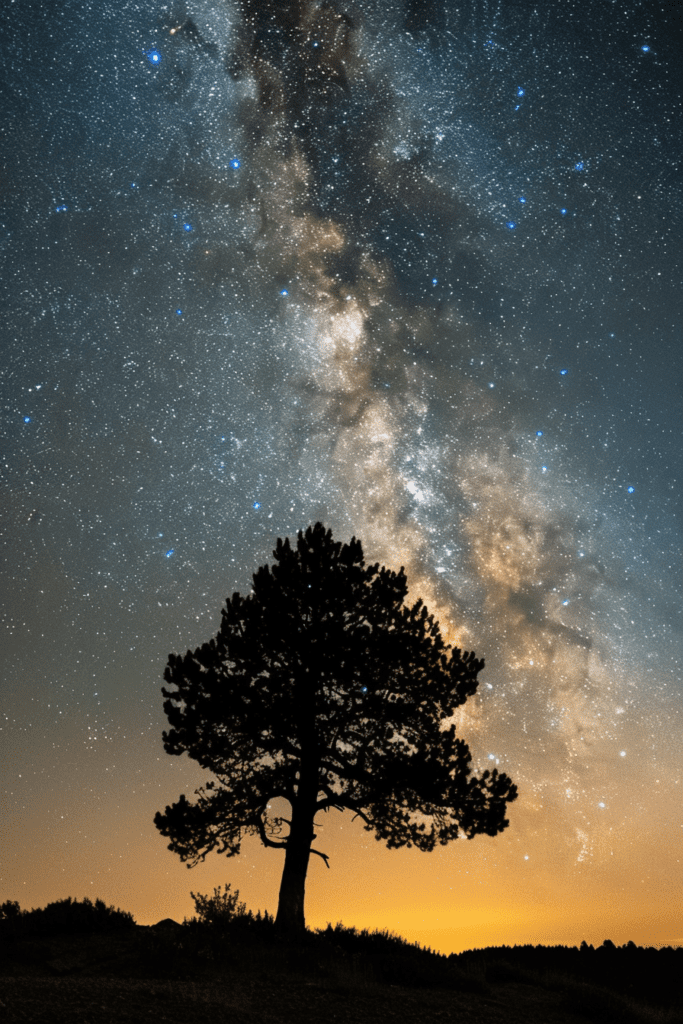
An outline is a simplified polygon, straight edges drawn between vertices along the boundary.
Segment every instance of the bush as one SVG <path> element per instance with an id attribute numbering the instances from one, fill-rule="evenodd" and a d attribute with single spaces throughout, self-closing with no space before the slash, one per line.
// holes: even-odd
<path id="1" fill-rule="evenodd" d="M 0 907 L 0 935 L 4 938 L 15 938 L 24 936 L 64 934 L 72 934 L 80 932 L 110 932 L 135 928 L 136 924 L 131 914 L 112 907 L 107 907 L 103 901 L 98 899 L 94 904 L 86 897 L 81 902 L 69 898 L 49 904 L 44 908 L 21 911 L 18 903 L 9 901 Z"/>
<path id="2" fill-rule="evenodd" d="M 193 899 L 199 922 L 203 925 L 207 925 L 221 930 L 232 923 L 238 918 L 247 917 L 246 905 L 244 903 L 238 904 L 239 893 L 237 889 L 234 894 L 229 891 L 231 887 L 228 883 L 223 894 L 219 888 L 215 888 L 213 897 L 190 893 Z"/>
<path id="3" fill-rule="evenodd" d="M 7 901 L 0 906 L 0 938 L 15 938 L 22 934 L 25 926 L 25 922 L 26 912 L 22 911 L 17 901 Z"/>

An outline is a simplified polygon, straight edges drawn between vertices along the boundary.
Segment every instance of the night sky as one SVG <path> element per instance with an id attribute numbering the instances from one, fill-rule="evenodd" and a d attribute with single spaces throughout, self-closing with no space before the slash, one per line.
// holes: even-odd
<path id="1" fill-rule="evenodd" d="M 681 570 L 683 147 L 680 25 L 667 2 L 499 2 L 202 0 L 172 7 L 126 0 L 67 0 L 49 11 L 36 0 L 5 3 L 2 14 L 0 192 L 2 677 L 0 895 L 30 909 L 64 897 L 103 899 L 145 923 L 194 913 L 191 895 L 229 882 L 250 909 L 275 912 L 284 857 L 249 837 L 235 859 L 213 856 L 190 873 L 153 826 L 154 814 L 208 777 L 192 761 L 164 754 L 162 676 L 168 654 L 194 648 L 216 634 L 225 597 L 250 590 L 252 572 L 271 559 L 275 541 L 321 519 L 338 541 L 360 537 L 368 561 L 406 569 L 412 601 L 422 596 L 450 641 L 486 659 L 478 693 L 456 717 L 477 769 L 498 766 L 520 787 L 506 832 L 424 852 L 388 850 L 347 813 L 320 814 L 316 845 L 331 861 L 311 858 L 306 895 L 307 924 L 386 928 L 445 952 L 506 942 L 683 943 L 682 574 Z"/>

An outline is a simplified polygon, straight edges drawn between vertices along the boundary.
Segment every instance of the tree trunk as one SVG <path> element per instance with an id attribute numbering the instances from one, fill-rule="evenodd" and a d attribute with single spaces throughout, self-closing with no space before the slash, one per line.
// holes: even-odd
<path id="1" fill-rule="evenodd" d="M 299 785 L 297 794 L 292 804 L 292 817 L 285 855 L 285 860 L 279 895 L 278 909 L 275 924 L 281 931 L 289 933 L 303 933 L 305 929 L 304 902 L 305 892 L 305 884 L 312 842 L 315 837 L 313 824 L 318 792 L 316 770 L 314 782 L 309 782 L 308 786 Z"/>

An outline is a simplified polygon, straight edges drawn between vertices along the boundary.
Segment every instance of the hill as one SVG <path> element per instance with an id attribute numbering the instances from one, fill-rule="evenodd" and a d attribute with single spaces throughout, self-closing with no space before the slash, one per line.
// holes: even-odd
<path id="1" fill-rule="evenodd" d="M 270 917 L 243 913 L 221 923 L 209 924 L 193 919 L 182 924 L 167 919 L 152 927 L 137 926 L 130 915 L 100 912 L 96 927 L 64 928 L 64 919 L 71 912 L 62 905 L 60 913 L 31 912 L 0 921 L 0 1009 L 6 1024 L 28 1020 L 50 1024 L 122 1024 L 151 1020 L 173 1024 L 242 1024 L 329 1021 L 364 1024 L 382 1020 L 399 1022 L 452 1021 L 461 1024 L 573 1024 L 588 1020 L 611 1024 L 683 1024 L 683 1006 L 676 986 L 683 964 L 683 950 L 652 950 L 627 947 L 504 947 L 471 951 L 446 957 L 385 932 L 358 932 L 340 925 L 306 933 L 298 941 L 281 940 Z"/>

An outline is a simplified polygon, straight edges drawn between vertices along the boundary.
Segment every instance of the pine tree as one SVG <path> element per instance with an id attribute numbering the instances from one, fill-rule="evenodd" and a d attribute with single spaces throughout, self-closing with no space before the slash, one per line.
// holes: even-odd
<path id="1" fill-rule="evenodd" d="M 339 544 L 320 522 L 299 533 L 296 548 L 278 538 L 274 566 L 263 566 L 254 574 L 252 594 L 227 599 L 218 635 L 191 653 L 170 655 L 163 679 L 175 689 L 162 688 L 170 730 L 162 734 L 167 754 L 187 754 L 217 777 L 195 792 L 197 802 L 181 798 L 154 817 L 155 826 L 171 841 L 168 847 L 192 868 L 211 851 L 237 856 L 244 835 L 257 834 L 264 846 L 286 850 L 276 924 L 286 931 L 303 931 L 305 882 L 311 853 L 320 856 L 329 868 L 329 856 L 312 847 L 316 813 L 331 808 L 352 810 L 390 850 L 406 846 L 429 852 L 459 836 L 496 835 L 507 826 L 506 805 L 517 797 L 517 787 L 497 769 L 472 777 L 469 749 L 452 726 L 442 731 L 439 724 L 476 692 L 483 660 L 444 643 L 439 627 L 420 600 L 408 607 L 406 573 L 365 564 L 360 540 Z M 268 817 L 269 803 L 280 796 L 291 805 L 291 819 Z M 290 827 L 283 838 L 282 822 Z"/>

